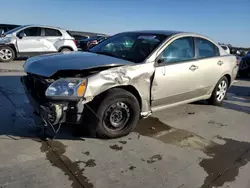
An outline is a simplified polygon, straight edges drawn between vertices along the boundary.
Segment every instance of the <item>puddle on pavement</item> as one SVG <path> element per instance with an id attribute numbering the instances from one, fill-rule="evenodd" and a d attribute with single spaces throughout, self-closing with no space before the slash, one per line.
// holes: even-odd
<path id="1" fill-rule="evenodd" d="M 174 128 L 161 122 L 158 118 L 153 117 L 149 117 L 149 118 L 141 120 L 136 127 L 134 131 L 138 133 L 140 134 L 138 135 L 148 136 L 156 139 L 161 141 L 165 143 L 176 145 L 180 147 L 191 147 L 197 149 L 203 149 L 213 143 L 193 133 L 183 130 Z"/>
<path id="2" fill-rule="evenodd" d="M 212 158 L 204 159 L 200 162 L 200 166 L 204 168 L 208 175 L 205 180 L 203 186 L 202 184 L 201 188 L 207 188 L 218 187 L 222 186 L 225 182 L 230 182 L 234 181 L 239 172 L 239 169 L 250 161 L 250 143 L 246 142 L 242 142 L 230 139 L 220 138 L 219 136 L 219 139 L 223 139 L 226 143 L 223 145 L 216 144 L 212 145 L 209 147 L 204 151 L 207 155 L 211 157 Z"/>
<path id="3" fill-rule="evenodd" d="M 94 160 L 93 159 L 86 162 L 82 162 L 82 161 L 75 162 L 71 161 L 68 157 L 64 155 L 66 151 L 66 146 L 60 142 L 58 141 L 51 140 L 49 141 L 41 141 L 41 149 L 40 147 L 41 152 L 46 153 L 46 157 L 48 161 L 49 160 L 52 165 L 60 169 L 64 172 L 64 174 L 68 176 L 69 180 L 73 182 L 71 186 L 73 188 L 78 188 L 82 187 L 87 188 L 92 188 L 93 184 L 89 183 L 89 182 L 88 178 L 83 175 L 83 173 L 85 169 L 81 169 L 79 165 L 79 163 L 84 163 L 86 168 L 87 167 L 92 167 L 96 165 Z"/>
<path id="4" fill-rule="evenodd" d="M 139 121 L 134 130 L 134 132 L 136 132 L 142 135 L 147 136 L 153 136 L 157 134 L 157 133 L 161 133 L 161 132 L 170 130 L 171 128 L 170 126 L 166 125 L 160 121 L 159 120 L 158 118 L 152 117 L 148 117 L 150 118 L 143 119 Z"/>
<path id="5" fill-rule="evenodd" d="M 205 180 L 201 188 L 210 188 L 222 186 L 225 182 L 229 182 L 234 181 L 239 172 L 239 168 L 247 164 L 250 160 L 250 143 L 246 142 L 242 142 L 230 139 L 223 138 L 217 137 L 225 141 L 224 145 L 217 144 L 211 141 L 205 139 L 193 133 L 183 130 L 172 128 L 153 117 L 150 117 L 141 121 L 135 131 L 136 132 L 142 135 L 151 137 L 161 141 L 165 143 L 173 144 L 180 147 L 189 147 L 201 150 L 211 158 L 204 159 L 200 162 L 200 166 L 204 168 L 208 175 Z M 156 155 L 148 159 L 146 163 L 153 163 L 157 161 L 162 159 L 162 156 Z M 222 127 L 227 125 L 216 122 L 212 120 L 208 124 L 215 124 Z M 142 161 L 146 161 L 143 158 Z"/>

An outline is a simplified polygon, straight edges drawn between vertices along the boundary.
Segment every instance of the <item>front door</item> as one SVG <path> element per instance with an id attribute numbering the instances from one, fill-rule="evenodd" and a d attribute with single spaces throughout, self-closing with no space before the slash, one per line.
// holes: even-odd
<path id="1" fill-rule="evenodd" d="M 42 42 L 41 29 L 42 28 L 36 27 L 29 27 L 19 32 L 19 33 L 23 32 L 24 33 L 22 38 L 18 38 L 17 36 L 17 47 L 19 52 L 22 53 L 28 53 L 43 52 L 44 48 L 44 46 Z M 18 37 L 18 34 L 17 35 Z"/>
<path id="2" fill-rule="evenodd" d="M 173 104 L 185 101 L 201 96 L 201 91 L 197 90 L 197 86 L 199 82 L 199 77 L 201 76 L 199 70 L 198 62 L 195 58 L 195 54 L 194 39 L 191 37 L 184 37 L 175 40 L 166 47 L 157 59 L 159 59 L 163 62 L 156 64 L 156 68 L 153 82 L 152 87 L 151 95 L 152 105 L 152 109 L 156 108 L 160 108 L 164 106 Z"/>

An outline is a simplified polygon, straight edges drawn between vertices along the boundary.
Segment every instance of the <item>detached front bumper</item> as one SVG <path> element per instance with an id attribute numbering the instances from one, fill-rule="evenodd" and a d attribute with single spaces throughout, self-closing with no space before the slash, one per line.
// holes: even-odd
<path id="1" fill-rule="evenodd" d="M 40 99 L 36 94 L 37 90 L 32 90 L 32 87 L 30 87 L 29 78 L 28 80 L 27 76 L 23 76 L 22 78 L 21 76 L 21 81 L 24 87 L 25 92 L 28 99 L 35 112 L 46 122 L 52 124 L 50 125 L 55 125 L 63 123 L 68 123 L 77 124 L 81 123 L 83 114 L 84 106 L 81 101 L 57 101 Z"/>

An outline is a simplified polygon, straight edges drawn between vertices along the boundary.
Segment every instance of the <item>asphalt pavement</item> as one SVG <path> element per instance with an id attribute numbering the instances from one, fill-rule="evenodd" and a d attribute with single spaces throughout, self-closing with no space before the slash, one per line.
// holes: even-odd
<path id="1" fill-rule="evenodd" d="M 228 94 L 228 98 L 222 107 L 216 107 L 208 105 L 203 101 L 173 108 L 154 114 L 150 118 L 140 121 L 133 133 L 125 137 L 111 140 L 103 140 L 92 138 L 74 136 L 75 128 L 72 124 L 63 126 L 55 139 L 48 141 L 41 139 L 43 122 L 33 114 L 20 82 L 20 75 L 24 75 L 21 61 L 9 63 L 0 63 L 0 160 L 0 188 L 31 188 L 38 187 L 46 188 L 55 187 L 66 188 L 71 187 L 76 188 L 80 187 L 91 188 L 115 188 L 120 187 L 137 188 L 141 187 L 146 188 L 210 188 L 214 187 L 233 188 L 249 188 L 250 158 L 250 81 L 244 80 L 238 80 L 231 88 Z"/>

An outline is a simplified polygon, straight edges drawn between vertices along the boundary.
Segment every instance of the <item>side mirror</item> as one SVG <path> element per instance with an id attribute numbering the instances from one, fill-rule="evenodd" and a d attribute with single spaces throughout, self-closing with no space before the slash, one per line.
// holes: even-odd
<path id="1" fill-rule="evenodd" d="M 21 39 L 26 36 L 24 32 L 23 33 L 22 31 L 18 33 L 17 36 L 20 40 Z"/>
<path id="2" fill-rule="evenodd" d="M 166 60 L 162 58 L 158 59 L 157 62 L 159 64 L 161 64 Z"/>

